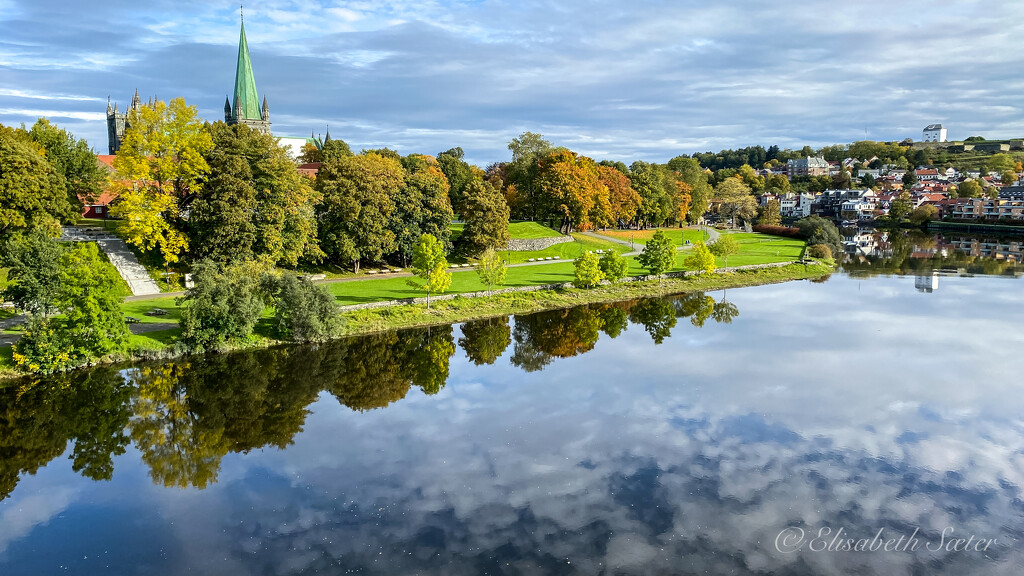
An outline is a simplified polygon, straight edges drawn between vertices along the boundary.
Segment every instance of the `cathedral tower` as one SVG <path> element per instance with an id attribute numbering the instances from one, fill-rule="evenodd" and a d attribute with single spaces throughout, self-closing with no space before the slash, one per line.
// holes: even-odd
<path id="1" fill-rule="evenodd" d="M 241 26 L 233 99 L 226 97 L 225 108 L 225 122 L 230 125 L 239 124 L 244 124 L 265 133 L 270 134 L 269 107 L 265 96 L 261 108 L 256 89 L 253 71 L 244 28 L 244 19 Z"/>

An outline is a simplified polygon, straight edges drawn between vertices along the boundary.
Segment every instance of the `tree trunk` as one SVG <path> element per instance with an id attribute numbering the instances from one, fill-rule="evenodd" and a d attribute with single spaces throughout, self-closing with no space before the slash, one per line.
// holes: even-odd
<path id="1" fill-rule="evenodd" d="M 358 274 L 360 267 L 360 259 L 356 259 L 355 261 L 354 259 L 354 272 Z"/>

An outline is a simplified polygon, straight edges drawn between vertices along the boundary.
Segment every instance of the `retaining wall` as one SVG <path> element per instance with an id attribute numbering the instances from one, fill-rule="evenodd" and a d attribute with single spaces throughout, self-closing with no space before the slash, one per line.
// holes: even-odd
<path id="1" fill-rule="evenodd" d="M 543 250 L 555 245 L 575 241 L 571 234 L 566 236 L 549 237 L 530 239 L 510 239 L 506 249 L 512 251 L 536 251 Z"/>

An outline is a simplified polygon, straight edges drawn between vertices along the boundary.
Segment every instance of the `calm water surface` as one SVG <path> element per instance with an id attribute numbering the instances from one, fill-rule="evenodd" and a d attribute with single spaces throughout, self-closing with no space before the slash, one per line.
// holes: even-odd
<path id="1" fill-rule="evenodd" d="M 853 277 L 837 274 L 824 283 L 801 282 L 678 298 L 607 305 L 357 339 L 317 349 L 299 348 L 101 371 L 0 392 L 0 574 L 1021 574 L 1024 568 L 1020 539 L 1024 525 L 1023 282 L 1009 277 Z M 974 536 L 969 547 L 949 540 Z"/>

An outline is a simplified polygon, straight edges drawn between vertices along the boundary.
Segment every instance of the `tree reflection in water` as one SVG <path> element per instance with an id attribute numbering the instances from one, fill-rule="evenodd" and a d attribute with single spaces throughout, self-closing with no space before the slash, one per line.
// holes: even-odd
<path id="1" fill-rule="evenodd" d="M 162 486 L 204 488 L 216 482 L 223 456 L 271 446 L 285 449 L 302 429 L 309 407 L 325 389 L 343 405 L 359 412 L 383 408 L 404 398 L 413 386 L 428 395 L 440 392 L 448 381 L 450 362 L 456 351 L 452 325 L 349 338 L 321 346 L 288 347 L 232 354 L 194 357 L 179 362 L 142 364 L 122 371 L 109 367 L 42 380 L 28 379 L 0 389 L 0 501 L 12 493 L 23 474 L 32 474 L 73 445 L 70 455 L 73 470 L 93 480 L 109 480 L 114 472 L 113 457 L 124 453 L 130 441 L 140 453 L 153 481 Z M 735 305 L 697 292 L 684 296 L 584 306 L 515 317 L 512 329 L 507 317 L 468 322 L 462 326 L 459 344 L 474 365 L 492 365 L 512 343 L 511 363 L 528 372 L 542 369 L 556 359 L 580 355 L 594 349 L 602 331 L 612 339 L 623 333 L 631 322 L 642 326 L 657 345 L 669 337 L 679 317 L 689 317 L 693 326 L 702 327 L 708 319 L 728 323 L 738 314 Z"/>

